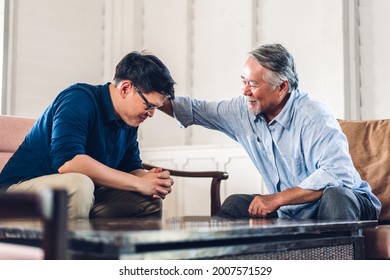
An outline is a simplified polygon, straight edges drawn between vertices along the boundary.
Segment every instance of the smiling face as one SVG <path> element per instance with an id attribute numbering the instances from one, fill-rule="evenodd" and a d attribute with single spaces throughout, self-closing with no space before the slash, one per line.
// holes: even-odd
<path id="1" fill-rule="evenodd" d="M 249 57 L 244 65 L 241 77 L 242 81 L 242 89 L 243 93 L 247 98 L 249 111 L 255 115 L 262 114 L 265 116 L 268 122 L 274 119 L 280 112 L 284 106 L 288 98 L 285 98 L 288 90 L 288 85 L 287 81 L 283 81 L 281 84 L 276 86 L 272 85 L 264 79 L 265 76 L 270 74 L 270 70 L 269 70 L 258 63 L 253 57 Z"/>
<path id="2" fill-rule="evenodd" d="M 139 125 L 149 117 L 153 117 L 156 108 L 162 106 L 166 99 L 166 96 L 159 93 L 155 91 L 148 93 L 143 93 L 135 86 L 129 81 L 123 81 L 115 86 L 114 84 L 110 84 L 110 92 L 111 98 L 113 102 L 115 112 L 118 118 L 122 119 L 127 125 L 135 127 L 139 126 Z"/>

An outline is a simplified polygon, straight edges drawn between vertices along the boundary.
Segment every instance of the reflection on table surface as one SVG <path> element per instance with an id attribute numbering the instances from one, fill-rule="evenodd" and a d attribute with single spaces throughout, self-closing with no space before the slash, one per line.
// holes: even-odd
<path id="1" fill-rule="evenodd" d="M 184 217 L 173 217 L 165 219 L 151 218 L 108 219 L 89 219 L 69 220 L 68 224 L 69 232 L 77 236 L 81 234 L 85 235 L 92 234 L 108 234 L 122 235 L 138 233 L 147 234 L 161 232 L 171 232 L 202 233 L 206 232 L 211 233 L 235 232 L 238 234 L 251 234 L 255 233 L 260 234 L 282 234 L 298 232 L 302 233 L 306 232 L 310 233 L 336 231 L 341 230 L 357 230 L 362 228 L 375 226 L 378 221 L 325 221 L 309 220 L 279 219 L 227 219 L 215 217 L 201 216 L 188 216 Z M 8 230 L 8 234 L 19 231 L 26 232 L 33 232 L 41 229 L 40 221 L 24 220 L 18 221 L 0 221 L 0 235 Z"/>
<path id="2" fill-rule="evenodd" d="M 187 217 L 174 217 L 166 219 L 147 218 L 119 219 L 70 220 L 68 224 L 69 251 L 72 252 L 72 258 L 103 259 L 135 258 L 170 259 L 199 259 L 212 257 L 229 256 L 236 257 L 241 254 L 255 254 L 257 259 L 259 252 L 268 252 L 272 246 L 272 252 L 277 252 L 281 248 L 285 249 L 309 247 L 321 241 L 323 245 L 327 239 L 332 246 L 336 245 L 345 251 L 345 246 L 361 248 L 361 228 L 376 226 L 377 221 L 327 221 L 280 219 L 226 219 L 214 217 L 191 216 Z M 0 239 L 7 238 L 19 242 L 39 243 L 42 238 L 42 229 L 39 221 L 0 221 Z M 348 259 L 352 259 L 355 254 L 353 250 L 348 250 Z M 340 256 L 331 251 L 330 256 Z M 307 257 L 306 253 L 298 257 Z M 358 253 L 363 249 L 358 249 Z"/>

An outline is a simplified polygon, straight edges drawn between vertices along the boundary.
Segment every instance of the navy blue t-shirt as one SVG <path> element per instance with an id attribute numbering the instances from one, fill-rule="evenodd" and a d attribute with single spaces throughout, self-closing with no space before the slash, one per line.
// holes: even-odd
<path id="1" fill-rule="evenodd" d="M 26 180 L 45 175 L 58 173 L 58 168 L 79 154 L 86 154 L 109 167 L 126 172 L 138 169 L 142 169 L 137 138 L 138 127 L 129 126 L 115 116 L 114 110 L 109 91 L 109 83 L 102 85 L 75 84 L 61 92 L 34 125 L 23 142 L 5 166 L 0 175 L 0 190 L 4 191 L 11 185 L 23 180 Z"/>

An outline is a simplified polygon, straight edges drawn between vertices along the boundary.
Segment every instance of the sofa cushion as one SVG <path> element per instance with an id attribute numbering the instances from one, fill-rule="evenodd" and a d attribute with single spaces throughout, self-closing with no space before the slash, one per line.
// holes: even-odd
<path id="1" fill-rule="evenodd" d="M 340 125 L 348 140 L 350 153 L 354 164 L 361 177 L 371 185 L 373 192 L 382 203 L 382 210 L 379 219 L 381 221 L 390 221 L 390 119 L 386 120 L 369 120 L 361 121 L 339 120 Z"/>
<path id="2" fill-rule="evenodd" d="M 22 142 L 34 123 L 35 123 L 36 119 L 23 117 L 11 116 L 0 115 L 0 172 L 5 164 L 15 151 Z"/>
<path id="3" fill-rule="evenodd" d="M 5 165 L 13 154 L 12 152 L 1 152 L 0 150 L 0 172 L 1 172 Z"/>

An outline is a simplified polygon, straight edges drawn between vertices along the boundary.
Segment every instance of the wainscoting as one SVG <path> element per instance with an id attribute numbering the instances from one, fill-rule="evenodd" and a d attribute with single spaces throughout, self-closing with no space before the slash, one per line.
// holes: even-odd
<path id="1" fill-rule="evenodd" d="M 215 145 L 209 146 L 202 145 L 198 146 L 177 146 L 153 148 L 144 148 L 141 152 L 142 158 L 144 162 L 163 167 L 180 170 L 195 171 L 216 170 L 229 172 L 229 179 L 221 183 L 221 201 L 231 194 L 240 193 L 267 193 L 266 188 L 260 175 L 245 152 L 240 146 L 232 145 Z M 180 216 L 187 215 L 210 215 L 210 180 L 203 178 L 182 178 L 174 177 L 175 182 L 173 192 L 164 201 L 164 217 Z"/>

